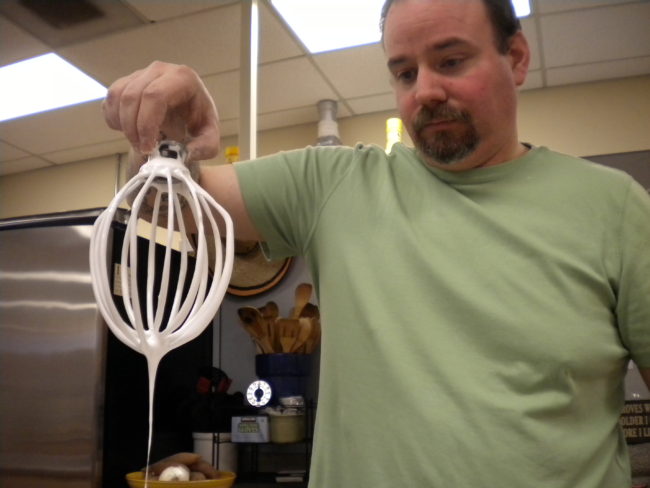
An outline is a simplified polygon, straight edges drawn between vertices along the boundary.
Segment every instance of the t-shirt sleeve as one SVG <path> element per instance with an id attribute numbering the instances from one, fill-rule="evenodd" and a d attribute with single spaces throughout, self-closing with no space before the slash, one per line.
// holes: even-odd
<path id="1" fill-rule="evenodd" d="M 279 259 L 284 257 L 304 254 L 317 224 L 320 211 L 351 167 L 354 156 L 354 149 L 345 147 L 308 147 L 304 149 L 284 152 L 254 160 L 234 164 L 246 208 L 256 228 L 263 238 L 265 252 L 270 259 Z"/>
<path id="2" fill-rule="evenodd" d="M 638 366 L 645 368 L 650 367 L 650 197 L 642 186 L 632 181 L 628 192 L 622 217 L 620 238 L 621 246 L 621 270 L 616 313 L 622 340 L 630 352 L 632 358 Z"/>

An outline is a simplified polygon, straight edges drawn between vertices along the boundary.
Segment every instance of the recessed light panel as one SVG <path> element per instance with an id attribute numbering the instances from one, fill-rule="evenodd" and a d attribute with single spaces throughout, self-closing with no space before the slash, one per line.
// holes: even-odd
<path id="1" fill-rule="evenodd" d="M 383 0 L 272 0 L 273 5 L 309 51 L 315 53 L 379 42 L 380 37 L 379 20 Z"/>
<path id="2" fill-rule="evenodd" d="M 0 68 L 0 121 L 6 120 L 89 101 L 100 99 L 105 97 L 107 89 L 99 83 L 54 53 L 44 55 L 22 61 Z"/>

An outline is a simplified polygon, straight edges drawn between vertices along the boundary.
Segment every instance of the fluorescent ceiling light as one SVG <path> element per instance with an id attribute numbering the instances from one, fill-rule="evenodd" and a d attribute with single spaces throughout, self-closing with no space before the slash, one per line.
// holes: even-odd
<path id="1" fill-rule="evenodd" d="M 511 0 L 515 10 L 517 17 L 521 18 L 529 16 L 531 13 L 531 4 L 530 0 Z"/>
<path id="2" fill-rule="evenodd" d="M 52 52 L 44 55 L 22 61 L 0 68 L 0 122 L 23 116 L 72 105 L 105 97 L 107 89 L 72 65 Z"/>
<path id="3" fill-rule="evenodd" d="M 379 27 L 379 19 L 384 0 L 271 0 L 274 7 L 280 14 L 309 51 L 313 54 L 317 53 L 379 42 L 381 37 Z M 518 17 L 524 17 L 531 14 L 530 0 L 512 0 Z"/>
<path id="4" fill-rule="evenodd" d="M 315 53 L 379 42 L 380 37 L 379 20 L 383 0 L 272 0 L 272 4 L 311 53 Z"/>

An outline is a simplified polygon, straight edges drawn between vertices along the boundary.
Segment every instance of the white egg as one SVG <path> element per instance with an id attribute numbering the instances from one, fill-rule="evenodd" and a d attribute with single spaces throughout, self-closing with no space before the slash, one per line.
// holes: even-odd
<path id="1" fill-rule="evenodd" d="M 190 470 L 184 465 L 179 464 L 168 467 L 162 471 L 159 477 L 159 481 L 189 481 L 190 477 Z"/>

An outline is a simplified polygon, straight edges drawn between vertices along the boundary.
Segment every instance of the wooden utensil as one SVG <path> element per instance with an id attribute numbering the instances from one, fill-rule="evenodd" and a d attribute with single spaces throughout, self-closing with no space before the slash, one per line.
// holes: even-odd
<path id="1" fill-rule="evenodd" d="M 279 340 L 282 352 L 285 353 L 290 353 L 298 335 L 299 327 L 299 323 L 298 319 L 292 319 L 280 318 L 276 321 L 277 333 L 279 333 Z"/>
<path id="2" fill-rule="evenodd" d="M 307 355 L 313 353 L 320 342 L 321 336 L 321 327 L 319 318 L 311 318 L 312 326 L 311 332 L 309 337 L 305 343 L 305 351 Z"/>
<path id="3" fill-rule="evenodd" d="M 297 336 L 295 341 L 292 347 L 291 352 L 295 353 L 299 352 L 311 335 L 313 326 L 312 319 L 305 317 L 299 317 L 299 327 Z"/>
<path id="4" fill-rule="evenodd" d="M 300 314 L 300 317 L 313 318 L 320 318 L 320 315 L 319 308 L 315 305 L 311 303 L 307 303 L 303 308 Z"/>
<path id="5" fill-rule="evenodd" d="M 267 311 L 268 317 L 271 321 L 275 321 L 279 316 L 279 310 L 278 306 L 275 302 L 271 301 L 269 301 L 265 306 L 265 310 Z"/>
<path id="6" fill-rule="evenodd" d="M 302 311 L 304 307 L 309 301 L 311 297 L 312 291 L 312 285 L 308 283 L 303 283 L 298 285 L 295 291 L 295 303 L 292 318 L 296 319 L 300 316 Z"/>
<path id="7" fill-rule="evenodd" d="M 272 301 L 268 301 L 264 306 L 258 308 L 262 316 L 262 321 L 267 336 L 271 345 L 273 346 L 274 352 L 280 352 L 281 348 L 278 341 L 276 346 L 276 331 L 275 322 L 279 315 L 279 309 L 276 303 Z"/>
<path id="8" fill-rule="evenodd" d="M 263 353 L 269 354 L 274 352 L 273 350 L 273 346 L 270 341 L 264 325 L 262 316 L 258 309 L 253 307 L 243 307 L 238 309 L 238 314 L 242 324 L 246 330 L 261 348 Z"/>

